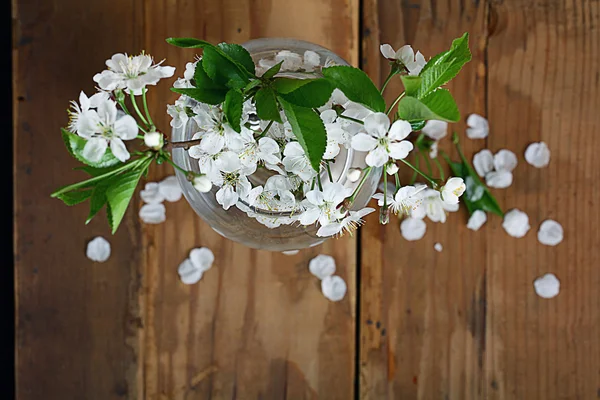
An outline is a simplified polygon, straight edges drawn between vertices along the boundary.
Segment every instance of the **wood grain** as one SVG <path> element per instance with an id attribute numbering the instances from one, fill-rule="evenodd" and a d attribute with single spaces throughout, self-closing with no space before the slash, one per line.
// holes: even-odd
<path id="1" fill-rule="evenodd" d="M 377 51 L 378 43 L 411 44 L 429 56 L 445 48 L 452 38 L 469 31 L 473 60 L 450 87 L 464 115 L 474 112 L 490 117 L 491 133 L 487 141 L 462 140 L 468 155 L 486 146 L 495 151 L 507 147 L 519 155 L 513 187 L 494 192 L 505 209 L 517 207 L 529 213 L 532 230 L 521 240 L 506 236 L 499 218 L 491 217 L 483 232 L 473 233 L 464 228 L 465 213 L 453 214 L 445 225 L 429 223 L 426 237 L 415 244 L 402 240 L 397 224 L 382 229 L 371 219 L 363 230 L 360 280 L 361 284 L 359 320 L 360 333 L 361 398 L 378 399 L 386 398 L 513 399 L 596 398 L 600 386 L 598 332 L 600 325 L 597 258 L 597 212 L 590 207 L 598 195 L 598 171 L 593 166 L 594 151 L 598 149 L 596 134 L 600 121 L 597 114 L 599 63 L 597 2 L 450 2 L 421 2 L 365 1 L 363 12 L 363 64 L 373 78 L 381 81 L 387 73 Z M 541 246 L 536 239 L 537 226 L 546 218 L 556 218 L 565 228 L 566 241 L 555 248 Z M 528 143 L 543 140 L 553 149 L 551 167 L 538 171 L 524 162 L 523 153 Z M 537 298 L 532 286 L 533 279 L 547 272 L 554 272 L 562 282 L 562 293 L 554 301 Z M 445 245 L 442 254 L 432 251 L 435 242 Z M 463 123 L 454 128 L 464 133 Z"/>
<path id="2" fill-rule="evenodd" d="M 145 392 L 142 397 L 149 399 L 219 399 L 230 398 L 249 399 L 312 398 L 347 399 L 353 397 L 355 354 L 355 287 L 356 245 L 353 238 L 333 242 L 292 256 L 253 250 L 222 238 L 196 216 L 185 201 L 167 207 L 168 218 L 165 224 L 155 227 L 144 227 L 145 270 L 144 275 L 144 346 L 143 371 Z M 213 42 L 230 41 L 241 43 L 256 37 L 292 37 L 312 41 L 332 49 L 354 63 L 358 56 L 358 1 L 323 2 L 311 0 L 300 3 L 293 1 L 211 1 L 202 3 L 156 1 L 145 8 L 145 45 L 158 60 L 165 57 L 180 70 L 194 57 L 194 52 L 167 46 L 163 38 L 171 36 L 200 37 Z M 320 292 L 319 281 L 308 272 L 308 261 L 318 253 L 333 254 L 338 264 L 338 273 L 348 282 L 349 294 L 341 303 L 329 303 Z M 179 281 L 175 270 L 189 250 L 205 245 L 215 251 L 216 263 L 197 286 L 184 286 Z M 164 106 L 166 100 L 175 101 L 172 94 L 164 84 L 153 95 L 151 102 L 153 114 L 161 116 L 156 123 L 168 127 Z M 335 17 L 336 27 L 332 31 L 331 22 Z M 164 176 L 165 170 L 153 177 Z"/>

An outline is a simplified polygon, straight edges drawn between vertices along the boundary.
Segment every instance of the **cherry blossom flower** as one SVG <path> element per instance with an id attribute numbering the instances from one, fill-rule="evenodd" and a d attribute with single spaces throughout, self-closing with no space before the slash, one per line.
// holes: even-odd
<path id="1" fill-rule="evenodd" d="M 288 142 L 283 151 L 284 157 L 282 162 L 286 171 L 299 176 L 302 180 L 307 181 L 311 180 L 314 177 L 316 177 L 317 173 L 312 167 L 309 160 L 302 147 L 298 142 Z"/>
<path id="2" fill-rule="evenodd" d="M 430 138 L 436 141 L 438 141 L 445 137 L 447 134 L 448 123 L 444 121 L 434 120 L 429 120 L 422 129 L 422 133 L 423 133 Z"/>
<path id="3" fill-rule="evenodd" d="M 485 212 L 481 210 L 475 210 L 471 216 L 470 217 L 467 224 L 467 228 L 472 230 L 475 231 L 479 230 L 487 220 L 487 216 Z"/>
<path id="4" fill-rule="evenodd" d="M 443 202 L 450 205 L 457 204 L 459 203 L 459 197 L 466 191 L 466 186 L 462 178 L 452 177 L 446 183 L 441 190 L 441 197 Z"/>
<path id="5" fill-rule="evenodd" d="M 213 155 L 217 154 L 226 149 L 231 151 L 238 152 L 243 148 L 243 142 L 241 136 L 231 128 L 231 126 L 223 120 L 223 114 L 220 114 L 221 120 L 210 119 L 213 125 L 204 125 L 203 127 L 206 131 L 202 136 L 200 147 L 206 153 Z M 193 118 L 197 121 L 197 117 Z"/>
<path id="6" fill-rule="evenodd" d="M 383 56 L 391 61 L 399 60 L 406 67 L 409 72 L 409 75 L 418 75 L 426 64 L 426 61 L 423 55 L 418 51 L 415 56 L 414 51 L 410 45 L 402 46 L 398 51 L 394 51 L 390 44 L 385 44 L 380 45 L 380 50 Z"/>
<path id="7" fill-rule="evenodd" d="M 149 204 L 158 204 L 162 203 L 165 199 L 163 195 L 159 189 L 159 184 L 156 182 L 147 182 L 144 189 L 140 191 L 140 197 L 144 203 Z"/>
<path id="8" fill-rule="evenodd" d="M 84 113 L 93 108 L 96 108 L 102 103 L 109 100 L 109 94 L 106 92 L 99 92 L 95 94 L 88 98 L 86 94 L 81 90 L 79 98 L 79 104 L 75 101 L 70 102 L 71 106 L 68 112 L 69 116 L 69 123 L 68 127 L 69 131 L 74 133 L 78 132 L 80 125 L 80 116 Z"/>
<path id="9" fill-rule="evenodd" d="M 513 209 L 505 214 L 503 223 L 502 225 L 505 231 L 511 236 L 516 238 L 520 238 L 526 235 L 530 228 L 528 215 L 523 212 L 517 209 Z"/>
<path id="10" fill-rule="evenodd" d="M 179 88 L 193 88 L 191 81 L 194 76 L 197 62 L 187 62 L 186 67 L 183 78 L 178 78 L 172 87 Z"/>
<path id="11" fill-rule="evenodd" d="M 433 189 L 427 188 L 422 191 L 422 201 L 413 211 L 411 215 L 414 218 L 421 219 L 426 216 L 433 222 L 438 222 L 445 223 L 447 216 L 447 212 L 456 212 L 459 208 L 459 204 L 450 204 L 443 201 L 440 192 Z"/>
<path id="12" fill-rule="evenodd" d="M 78 129 L 77 133 L 88 140 L 82 152 L 83 157 L 90 161 L 95 162 L 99 161 L 105 153 L 109 144 L 113 155 L 121 161 L 124 162 L 131 157 L 123 141 L 124 140 L 131 140 L 136 138 L 138 131 L 138 125 L 134 118 L 129 115 L 119 114 L 115 102 L 111 100 L 99 101 L 97 111 L 89 109 L 80 115 L 77 123 Z"/>
<path id="13" fill-rule="evenodd" d="M 333 302 L 337 302 L 343 299 L 345 295 L 347 290 L 347 286 L 344 280 L 340 276 L 326 276 L 321 282 L 321 287 L 323 295 L 329 300 Z"/>
<path id="14" fill-rule="evenodd" d="M 489 125 L 487 119 L 477 114 L 472 114 L 468 117 L 466 122 L 468 127 L 466 131 L 467 136 L 471 139 L 482 139 L 487 137 L 489 133 Z"/>
<path id="15" fill-rule="evenodd" d="M 322 281 L 325 278 L 334 274 L 336 270 L 336 265 L 335 260 L 332 256 L 328 255 L 321 254 L 310 260 L 309 265 L 309 269 L 310 273 Z"/>
<path id="16" fill-rule="evenodd" d="M 405 218 L 400 225 L 401 233 L 405 240 L 410 241 L 417 241 L 423 238 L 426 232 L 426 223 L 422 219 L 414 218 Z"/>
<path id="17" fill-rule="evenodd" d="M 242 128 L 241 137 L 243 144 L 239 157 L 242 163 L 250 170 L 256 170 L 257 164 L 262 163 L 269 169 L 278 169 L 277 164 L 281 163 L 280 150 L 279 146 L 276 141 L 268 137 L 263 137 L 258 140 L 258 142 L 254 139 L 252 131 L 246 128 Z"/>
<path id="18" fill-rule="evenodd" d="M 167 105 L 167 112 L 172 118 L 170 125 L 174 128 L 179 128 L 184 127 L 187 123 L 189 119 L 188 111 L 189 107 L 187 107 L 185 97 L 183 96 L 176 100 L 174 105 Z"/>
<path id="19" fill-rule="evenodd" d="M 375 211 L 375 209 L 367 207 L 357 211 L 350 211 L 347 216 L 338 222 L 333 222 L 319 228 L 317 232 L 317 236 L 322 237 L 326 237 L 339 235 L 343 235 L 344 232 L 348 232 L 351 236 L 355 230 L 364 223 L 363 217 Z"/>
<path id="20" fill-rule="evenodd" d="M 218 203 L 222 205 L 225 210 L 236 204 L 240 198 L 245 198 L 251 190 L 251 185 L 247 178 L 239 158 L 235 153 L 228 151 L 219 155 L 218 159 L 215 162 L 220 173 L 217 177 L 210 177 L 214 184 L 221 187 L 217 192 L 215 196 Z"/>
<path id="21" fill-rule="evenodd" d="M 351 194 L 351 188 L 347 188 L 339 183 L 326 182 L 323 186 L 323 191 L 315 189 L 306 193 L 306 199 L 304 203 L 305 211 L 299 216 L 299 220 L 302 225 L 310 225 L 318 221 L 322 227 L 342 217 L 343 216 L 338 209 L 339 205 L 343 202 L 346 197 Z"/>
<path id="22" fill-rule="evenodd" d="M 524 155 L 527 162 L 531 165 L 537 168 L 542 168 L 548 165 L 550 160 L 550 151 L 545 142 L 539 142 L 530 144 L 527 148 Z"/>
<path id="23" fill-rule="evenodd" d="M 383 113 L 374 113 L 365 118 L 364 127 L 367 133 L 359 133 L 353 137 L 351 142 L 352 148 L 358 151 L 369 152 L 365 160 L 368 165 L 374 167 L 381 167 L 391 159 L 395 160 L 404 159 L 410 152 L 414 148 L 411 142 L 404 140 L 412 131 L 412 127 L 408 122 L 401 120 L 396 121 L 390 128 L 390 121 L 387 115 Z"/>
<path id="24" fill-rule="evenodd" d="M 159 191 L 167 201 L 172 202 L 176 202 L 180 200 L 182 196 L 182 190 L 176 177 L 176 176 L 172 175 L 162 180 L 159 184 Z"/>
<path id="25" fill-rule="evenodd" d="M 96 74 L 93 79 L 103 90 L 110 91 L 117 89 L 125 89 L 127 93 L 131 92 L 135 95 L 141 95 L 144 88 L 148 85 L 156 85 L 160 79 L 172 77 L 176 68 L 157 64 L 153 64 L 153 60 L 151 56 L 144 54 L 136 56 L 130 56 L 118 53 L 112 56 L 106 63 L 108 69 Z"/>
<path id="26" fill-rule="evenodd" d="M 539 242 L 545 245 L 551 246 L 555 246 L 562 242 L 564 235 L 563 227 L 556 221 L 550 219 L 543 221 L 539 228 L 537 235 Z"/>
<path id="27" fill-rule="evenodd" d="M 87 243 L 86 255 L 89 259 L 95 262 L 103 262 L 107 261 L 111 254 L 111 248 L 110 244 L 107 240 L 100 236 L 99 236 Z"/>
<path id="28" fill-rule="evenodd" d="M 548 299 L 555 297 L 559 294 L 560 290 L 560 282 L 554 274 L 549 273 L 537 278 L 534 282 L 534 288 L 536 292 L 540 297 Z"/>
<path id="29" fill-rule="evenodd" d="M 139 216 L 142 221 L 147 224 L 158 224 L 163 223 L 166 219 L 166 209 L 163 203 L 156 204 L 147 204 L 141 207 L 139 212 Z"/>
<path id="30" fill-rule="evenodd" d="M 391 195 L 392 192 L 388 191 L 388 195 L 386 203 L 394 214 L 403 214 L 409 216 L 417 209 L 422 201 L 421 193 L 427 186 L 421 185 L 417 187 L 413 186 L 405 186 L 400 188 L 395 195 Z M 378 200 L 378 206 L 384 206 L 384 193 L 376 193 L 372 198 Z"/>

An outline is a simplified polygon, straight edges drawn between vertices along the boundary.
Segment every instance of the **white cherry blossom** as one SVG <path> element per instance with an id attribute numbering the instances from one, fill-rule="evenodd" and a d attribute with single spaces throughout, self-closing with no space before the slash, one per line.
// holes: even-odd
<path id="1" fill-rule="evenodd" d="M 559 294 L 560 290 L 560 282 L 554 274 L 548 273 L 534 280 L 534 288 L 537 295 L 543 298 L 549 299 L 555 297 Z"/>
<path id="2" fill-rule="evenodd" d="M 197 62 L 188 62 L 184 73 L 184 77 L 177 79 L 173 86 L 173 87 L 178 88 L 193 88 L 191 81 L 194 76 Z"/>
<path id="3" fill-rule="evenodd" d="M 332 256 L 328 255 L 321 254 L 310 260 L 309 265 L 309 269 L 310 273 L 322 281 L 325 278 L 334 274 L 336 270 L 336 265 L 335 260 Z"/>
<path id="4" fill-rule="evenodd" d="M 95 262 L 103 262 L 107 261 L 111 254 L 111 248 L 110 244 L 107 240 L 100 236 L 99 236 L 87 243 L 86 254 L 87 258 Z"/>
<path id="5" fill-rule="evenodd" d="M 543 244 L 549 246 L 555 246 L 562 242 L 564 237 L 564 233 L 563 228 L 561 224 L 554 220 L 549 219 L 542 222 L 537 233 L 538 241 Z"/>
<path id="6" fill-rule="evenodd" d="M 337 302 L 343 299 L 345 295 L 347 290 L 347 286 L 344 280 L 340 276 L 326 276 L 321 282 L 321 287 L 323 295 L 329 300 L 333 302 Z"/>
<path id="7" fill-rule="evenodd" d="M 421 219 L 408 217 L 403 220 L 400 225 L 401 233 L 405 240 L 410 241 L 417 241 L 423 238 L 426 232 L 426 223 Z"/>
<path id="8" fill-rule="evenodd" d="M 489 125 L 487 119 L 477 114 L 472 114 L 468 117 L 466 122 L 468 127 L 466 131 L 467 136 L 471 139 L 482 139 L 487 137 L 489 133 Z"/>
<path id="9" fill-rule="evenodd" d="M 247 178 L 239 158 L 235 153 L 228 151 L 219 155 L 215 162 L 219 171 L 219 175 L 211 178 L 214 184 L 221 187 L 216 193 L 216 199 L 218 203 L 222 205 L 225 210 L 236 204 L 240 198 L 245 199 L 251 189 L 251 185 Z"/>
<path id="10" fill-rule="evenodd" d="M 426 61 L 423 55 L 418 51 L 415 56 L 414 51 L 410 45 L 402 46 L 397 52 L 388 44 L 383 44 L 379 46 L 381 52 L 384 57 L 391 61 L 397 60 L 402 62 L 409 72 L 409 75 L 418 75 L 426 64 Z"/>
<path id="11" fill-rule="evenodd" d="M 527 162 L 531 165 L 537 168 L 541 168 L 545 167 L 549 164 L 550 158 L 550 150 L 545 142 L 531 143 L 527 148 L 524 155 Z"/>
<path id="12" fill-rule="evenodd" d="M 502 225 L 505 231 L 511 236 L 516 238 L 520 238 L 526 235 L 530 228 L 528 215 L 523 212 L 517 209 L 513 209 L 505 214 L 503 223 Z"/>
<path id="13" fill-rule="evenodd" d="M 70 101 L 70 109 L 68 110 L 69 118 L 69 123 L 68 127 L 69 131 L 75 133 L 79 131 L 80 119 L 81 115 L 91 109 L 95 109 L 102 103 L 109 99 L 109 94 L 106 92 L 98 92 L 88 98 L 86 94 L 81 90 L 79 98 L 79 104 L 75 101 Z"/>
<path id="14" fill-rule="evenodd" d="M 427 186 L 421 185 L 417 187 L 407 185 L 399 189 L 395 195 L 391 195 L 392 191 L 388 191 L 387 203 L 391 211 L 395 214 L 401 214 L 409 216 L 417 209 L 422 201 L 422 192 Z M 384 206 L 384 193 L 376 193 L 372 198 L 378 200 L 378 206 Z"/>
<path id="15" fill-rule="evenodd" d="M 166 209 L 163 203 L 152 204 L 146 204 L 142 206 L 139 212 L 139 216 L 142 221 L 147 224 L 160 224 L 166 220 Z"/>
<path id="16" fill-rule="evenodd" d="M 169 124 L 174 128 L 179 128 L 184 127 L 187 123 L 189 119 L 188 112 L 189 108 L 186 104 L 185 96 L 183 96 L 176 100 L 174 105 L 167 105 L 167 112 L 172 118 Z"/>
<path id="17" fill-rule="evenodd" d="M 135 56 L 130 56 L 119 53 L 112 56 L 106 63 L 108 69 L 94 76 L 94 81 L 97 82 L 101 89 L 109 91 L 117 89 L 125 89 L 129 94 L 130 90 L 135 95 L 141 95 L 144 88 L 148 85 L 155 85 L 160 79 L 172 77 L 176 68 L 168 66 L 160 66 L 160 64 L 153 64 L 153 60 L 150 55 L 142 54 Z"/>
<path id="18" fill-rule="evenodd" d="M 372 208 L 367 207 L 357 211 L 350 211 L 347 216 L 338 222 L 333 222 L 319 228 L 317 232 L 317 236 L 322 237 L 326 237 L 339 235 L 343 235 L 344 232 L 348 232 L 351 236 L 355 230 L 364 223 L 363 217 L 375 211 L 376 210 Z"/>
<path id="19" fill-rule="evenodd" d="M 317 176 L 317 172 L 312 168 L 311 164 L 302 147 L 298 142 L 293 141 L 286 144 L 283 153 L 284 157 L 282 162 L 286 171 L 299 176 L 303 181 L 308 181 Z"/>
<path id="20" fill-rule="evenodd" d="M 278 169 L 277 164 L 281 163 L 280 148 L 276 141 L 269 137 L 263 137 L 256 141 L 253 136 L 253 131 L 243 127 L 240 135 L 243 143 L 243 147 L 239 154 L 240 161 L 253 172 L 256 168 L 258 163 L 262 163 L 269 169 Z"/>
<path id="21" fill-rule="evenodd" d="M 473 212 L 473 213 L 470 217 L 467 224 L 467 228 L 474 231 L 478 231 L 485 223 L 487 220 L 487 216 L 485 212 L 481 210 L 477 210 Z"/>
<path id="22" fill-rule="evenodd" d="M 434 120 L 429 120 L 425 125 L 422 130 L 423 133 L 430 138 L 436 141 L 438 141 L 445 137 L 447 134 L 448 123 L 444 121 Z"/>
<path id="23" fill-rule="evenodd" d="M 387 115 L 383 113 L 374 113 L 365 118 L 364 127 L 367 133 L 359 133 L 353 137 L 351 142 L 352 148 L 358 151 L 368 152 L 365 161 L 369 166 L 376 167 L 381 167 L 391 159 L 394 160 L 404 159 L 414 147 L 410 141 L 404 140 L 410 134 L 412 130 L 410 123 L 402 120 L 398 120 L 390 127 L 390 121 Z"/>
<path id="24" fill-rule="evenodd" d="M 162 180 L 159 184 L 159 189 L 160 193 L 164 196 L 165 200 L 169 202 L 176 202 L 180 200 L 183 193 L 176 176 L 172 175 Z"/>
<path id="25" fill-rule="evenodd" d="M 339 205 L 343 202 L 346 197 L 351 194 L 352 189 L 344 187 L 341 183 L 336 183 L 328 182 L 323 185 L 323 192 L 317 189 L 306 192 L 306 199 L 304 203 L 305 211 L 299 216 L 299 220 L 302 225 L 311 225 L 318 221 L 322 227 L 339 219 L 343 216 L 338 209 Z"/>
<path id="26" fill-rule="evenodd" d="M 422 201 L 413 211 L 411 215 L 414 218 L 421 219 L 426 216 L 433 222 L 438 222 L 445 223 L 447 216 L 447 212 L 455 212 L 459 210 L 459 205 L 446 203 L 442 200 L 440 192 L 433 189 L 427 188 L 422 191 Z"/>
<path id="27" fill-rule="evenodd" d="M 441 197 L 443 202 L 450 205 L 457 204 L 459 203 L 459 197 L 466 191 L 466 186 L 462 178 L 452 177 L 446 183 L 441 190 Z"/>

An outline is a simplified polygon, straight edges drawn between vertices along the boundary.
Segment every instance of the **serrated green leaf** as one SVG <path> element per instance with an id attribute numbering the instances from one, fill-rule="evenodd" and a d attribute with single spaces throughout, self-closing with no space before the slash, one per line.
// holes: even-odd
<path id="1" fill-rule="evenodd" d="M 207 46 L 214 46 L 210 43 L 199 39 L 193 38 L 166 38 L 166 42 L 172 45 L 183 48 L 203 48 Z"/>
<path id="2" fill-rule="evenodd" d="M 109 220 L 113 234 L 117 231 L 137 186 L 141 177 L 145 172 L 151 161 L 150 158 L 139 167 L 116 176 L 112 178 L 110 183 L 106 191 L 106 197 L 110 210 L 110 218 Z"/>
<path id="3" fill-rule="evenodd" d="M 326 79 L 317 79 L 316 80 L 312 80 L 306 84 L 301 86 L 294 90 L 285 94 L 279 94 L 279 96 L 288 102 L 302 107 L 315 108 L 324 105 L 330 98 L 334 88 Z"/>
<path id="4" fill-rule="evenodd" d="M 400 77 L 402 81 L 405 88 L 405 91 L 407 96 L 414 96 L 418 90 L 421 84 L 421 77 L 418 76 L 402 75 Z"/>
<path id="5" fill-rule="evenodd" d="M 416 120 L 414 121 L 410 121 L 411 127 L 413 132 L 416 132 L 422 130 L 426 124 L 426 121 L 422 120 Z"/>
<path id="6" fill-rule="evenodd" d="M 230 58 L 235 62 L 245 68 L 248 73 L 253 77 L 255 73 L 255 65 L 249 52 L 242 46 L 237 44 L 227 43 L 221 43 L 216 46 L 219 48 Z"/>
<path id="7" fill-rule="evenodd" d="M 227 56 L 223 54 L 222 50 L 214 47 L 205 47 L 203 53 L 203 68 L 212 81 L 220 85 L 224 85 L 230 88 L 240 89 L 246 86 L 249 81 L 248 72 L 240 65 L 232 60 Z"/>
<path id="8" fill-rule="evenodd" d="M 384 98 L 368 76 L 362 70 L 348 66 L 335 66 L 324 68 L 322 72 L 326 79 L 336 88 L 340 89 L 346 96 L 350 100 L 362 104 L 376 112 L 384 112 L 386 106 Z"/>
<path id="9" fill-rule="evenodd" d="M 261 88 L 256 94 L 254 98 L 256 106 L 257 111 L 257 115 L 260 119 L 264 120 L 275 121 L 280 123 L 282 122 L 276 97 L 275 93 L 272 89 L 268 88 Z"/>
<path id="10" fill-rule="evenodd" d="M 92 195 L 90 201 L 90 210 L 87 218 L 85 223 L 88 224 L 98 213 L 104 206 L 107 202 L 106 192 L 112 181 L 110 178 L 105 180 L 101 181 L 94 187 Z"/>
<path id="11" fill-rule="evenodd" d="M 423 99 L 436 89 L 445 84 L 455 77 L 464 65 L 471 60 L 471 55 L 468 44 L 468 32 L 461 37 L 454 40 L 450 50 L 437 55 L 428 62 L 420 73 L 421 84 L 414 96 L 419 99 Z"/>
<path id="12" fill-rule="evenodd" d="M 398 105 L 398 114 L 399 118 L 408 121 L 433 120 L 441 120 L 449 122 L 458 122 L 460 119 L 460 114 L 457 106 L 452 96 L 448 90 L 444 89 L 439 89 L 421 100 L 410 96 L 406 96 L 401 99 Z"/>
<path id="13" fill-rule="evenodd" d="M 221 104 L 225 99 L 228 90 L 212 90 L 196 88 L 170 88 L 173 92 L 185 95 L 199 102 L 214 105 Z"/>
<path id="14" fill-rule="evenodd" d="M 294 105 L 282 99 L 279 99 L 287 118 L 290 123 L 292 130 L 298 141 L 304 150 L 314 170 L 318 172 L 320 168 L 320 164 L 326 147 L 327 140 L 327 136 L 324 124 L 320 117 L 312 109 Z"/>
<path id="15" fill-rule="evenodd" d="M 310 83 L 319 80 L 317 79 L 297 79 L 284 77 L 280 77 L 273 80 L 271 86 L 274 90 L 280 94 L 287 94 L 293 92 L 301 87 Z"/>
<path id="16" fill-rule="evenodd" d="M 240 133 L 241 131 L 240 120 L 241 122 L 243 103 L 243 97 L 241 93 L 236 90 L 232 89 L 227 93 L 225 101 L 223 105 L 223 111 L 230 125 L 236 132 Z"/>
<path id="17" fill-rule="evenodd" d="M 92 196 L 92 189 L 86 189 L 82 190 L 74 191 L 63 193 L 56 197 L 61 200 L 68 206 L 72 206 L 83 202 Z"/>
<path id="18" fill-rule="evenodd" d="M 284 61 L 281 61 L 272 67 L 267 70 L 262 76 L 263 79 L 270 79 L 274 77 L 279 72 Z"/>
<path id="19" fill-rule="evenodd" d="M 87 142 L 85 139 L 65 129 L 61 129 L 62 137 L 67 149 L 71 155 L 79 161 L 87 165 L 94 167 L 107 167 L 122 163 L 121 161 L 114 156 L 110 148 L 107 148 L 105 153 L 100 160 L 96 162 L 92 162 L 86 159 L 83 155 L 83 150 Z"/>
<path id="20" fill-rule="evenodd" d="M 246 92 L 247 92 L 256 87 L 260 85 L 263 82 L 259 79 L 254 79 L 256 80 L 252 80 L 244 87 L 243 91 Z"/>

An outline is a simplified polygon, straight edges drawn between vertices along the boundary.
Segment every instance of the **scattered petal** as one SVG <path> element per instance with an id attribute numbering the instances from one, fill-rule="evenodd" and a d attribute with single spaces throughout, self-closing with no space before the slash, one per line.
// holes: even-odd
<path id="1" fill-rule="evenodd" d="M 295 255 L 299 253 L 299 250 L 291 250 L 287 251 L 283 251 L 282 254 L 286 255 L 291 256 Z"/>
<path id="2" fill-rule="evenodd" d="M 143 201 L 147 204 L 158 204 L 164 202 L 164 197 L 159 189 L 159 184 L 155 182 L 147 182 L 144 189 L 140 191 L 140 196 Z"/>
<path id="3" fill-rule="evenodd" d="M 475 231 L 479 230 L 487 220 L 487 216 L 485 212 L 481 210 L 477 210 L 475 211 L 474 211 L 472 215 L 471 215 L 467 224 L 467 228 L 472 230 Z"/>
<path id="4" fill-rule="evenodd" d="M 563 228 L 560 223 L 554 220 L 549 219 L 542 222 L 538 231 L 538 241 L 543 244 L 550 246 L 554 246 L 558 245 L 562 241 L 564 237 L 564 233 Z"/>
<path id="5" fill-rule="evenodd" d="M 483 178 L 490 172 L 494 170 L 494 159 L 493 155 L 491 151 L 487 149 L 484 149 L 474 155 L 473 160 L 473 165 L 478 175 Z"/>
<path id="6" fill-rule="evenodd" d="M 530 228 L 528 215 L 523 212 L 517 209 L 513 209 L 505 214 L 503 223 L 502 225 L 504 229 L 509 235 L 518 238 L 524 237 Z"/>
<path id="7" fill-rule="evenodd" d="M 215 258 L 213 252 L 209 249 L 205 247 L 197 248 L 191 250 L 189 257 L 194 267 L 202 272 L 206 271 L 211 268 Z"/>
<path id="8" fill-rule="evenodd" d="M 440 243 L 435 243 L 434 245 L 434 249 L 438 252 L 442 252 L 443 248 L 442 244 Z"/>
<path id="9" fill-rule="evenodd" d="M 471 139 L 482 139 L 488 136 L 489 132 L 489 125 L 487 119 L 477 114 L 471 114 L 467 119 L 466 124 L 467 122 L 468 127 L 466 131 L 467 136 Z"/>
<path id="10" fill-rule="evenodd" d="M 181 199 L 182 195 L 182 191 L 180 186 L 175 175 L 166 178 L 159 183 L 159 189 L 162 194 L 167 201 L 171 202 L 175 202 Z"/>
<path id="11" fill-rule="evenodd" d="M 491 171 L 486 176 L 486 183 L 489 187 L 496 188 L 500 189 L 510 187 L 513 181 L 513 176 L 512 172 L 506 171 Z"/>
<path id="12" fill-rule="evenodd" d="M 111 248 L 110 244 L 107 240 L 102 237 L 98 236 L 89 242 L 87 246 L 86 255 L 90 260 L 97 262 L 105 262 L 110 256 L 111 252 Z"/>
<path id="13" fill-rule="evenodd" d="M 497 171 L 507 171 L 512 172 L 516 167 L 518 162 L 515 153 L 509 150 L 503 149 L 499 151 L 494 155 L 494 166 Z"/>
<path id="14" fill-rule="evenodd" d="M 558 295 L 560 290 L 560 282 L 554 274 L 549 273 L 537 278 L 534 282 L 534 287 L 536 292 L 540 297 L 548 299 L 552 298 Z"/>
<path id="15" fill-rule="evenodd" d="M 322 292 L 326 298 L 331 301 L 335 302 L 339 301 L 343 299 L 345 295 L 347 290 L 347 286 L 345 282 L 341 277 L 337 276 L 327 276 L 323 278 L 321 284 Z"/>
<path id="16" fill-rule="evenodd" d="M 203 271 L 195 267 L 190 259 L 185 259 L 180 265 L 178 269 L 178 273 L 182 282 L 187 285 L 195 284 L 201 279 L 203 275 Z"/>
<path id="17" fill-rule="evenodd" d="M 312 259 L 309 263 L 309 270 L 313 275 L 322 280 L 334 274 L 336 269 L 336 266 L 334 258 L 328 255 L 323 255 L 321 254 Z"/>
<path id="18" fill-rule="evenodd" d="M 530 144 L 527 148 L 524 155 L 527 162 L 531 165 L 537 168 L 541 168 L 547 166 L 550 160 L 550 151 L 545 142 L 539 142 Z"/>
<path id="19" fill-rule="evenodd" d="M 400 225 L 402 235 L 406 240 L 411 241 L 416 241 L 422 239 L 426 232 L 426 223 L 422 219 L 412 218 L 405 218 Z"/>
<path id="20" fill-rule="evenodd" d="M 166 207 L 162 204 L 147 204 L 141 207 L 139 212 L 139 216 L 142 221 L 147 224 L 160 224 L 166 220 Z"/>
<path id="21" fill-rule="evenodd" d="M 422 130 L 423 133 L 430 138 L 437 141 L 441 139 L 447 135 L 448 123 L 444 121 L 434 120 L 429 120 L 425 125 Z"/>

